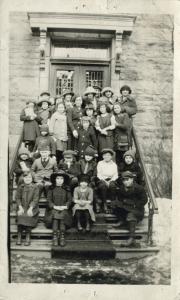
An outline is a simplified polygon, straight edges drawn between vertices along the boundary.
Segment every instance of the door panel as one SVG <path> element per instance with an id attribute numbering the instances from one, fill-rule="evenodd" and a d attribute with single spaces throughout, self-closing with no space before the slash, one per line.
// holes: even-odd
<path id="1" fill-rule="evenodd" d="M 52 65 L 51 68 L 50 91 L 53 96 L 61 95 L 65 89 L 69 89 L 77 94 L 83 94 L 87 86 L 91 86 L 96 85 L 100 86 L 102 88 L 110 84 L 109 66 L 92 65 L 72 65 L 58 64 L 56 65 Z"/>

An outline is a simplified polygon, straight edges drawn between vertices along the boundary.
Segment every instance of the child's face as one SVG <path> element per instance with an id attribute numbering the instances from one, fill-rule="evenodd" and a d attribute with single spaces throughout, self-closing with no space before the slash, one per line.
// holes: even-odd
<path id="1" fill-rule="evenodd" d="M 124 186 L 127 187 L 131 187 L 133 184 L 133 178 L 124 178 L 123 181 Z"/>
<path id="2" fill-rule="evenodd" d="M 112 94 L 111 91 L 106 91 L 105 94 L 106 97 L 109 98 L 113 95 Z"/>
<path id="3" fill-rule="evenodd" d="M 107 112 L 106 107 L 105 105 L 101 105 L 100 108 L 100 112 L 102 113 L 106 113 Z"/>
<path id="4" fill-rule="evenodd" d="M 93 115 L 93 109 L 86 109 L 86 115 L 90 117 L 94 116 Z"/>
<path id="5" fill-rule="evenodd" d="M 26 154 L 21 154 L 20 157 L 20 159 L 24 161 L 28 159 L 28 155 Z"/>
<path id="6" fill-rule="evenodd" d="M 59 103 L 57 107 L 57 111 L 62 114 L 63 112 L 64 114 L 65 109 L 64 105 L 61 103 Z"/>
<path id="7" fill-rule="evenodd" d="M 112 157 L 113 156 L 109 153 L 105 153 L 104 155 L 103 153 L 103 160 L 107 162 L 111 161 Z"/>
<path id="8" fill-rule="evenodd" d="M 41 135 L 43 136 L 47 135 L 47 132 L 45 131 L 41 131 Z"/>
<path id="9" fill-rule="evenodd" d="M 66 163 L 68 163 L 73 161 L 73 157 L 64 157 L 65 164 Z"/>
<path id="10" fill-rule="evenodd" d="M 77 97 L 75 100 L 75 105 L 79 107 L 82 105 L 82 98 L 81 97 Z"/>
<path id="11" fill-rule="evenodd" d="M 50 153 L 50 151 L 46 150 L 44 151 L 40 151 L 41 158 L 43 159 L 47 159 L 49 157 Z"/>
<path id="12" fill-rule="evenodd" d="M 41 106 L 43 110 L 46 110 L 48 107 L 48 102 L 44 102 L 46 101 L 42 102 L 42 106 Z"/>
<path id="13" fill-rule="evenodd" d="M 56 186 L 62 186 L 64 182 L 64 180 L 63 176 L 57 176 L 56 179 Z"/>
<path id="14" fill-rule="evenodd" d="M 119 114 L 121 112 L 121 108 L 120 105 L 114 105 L 114 110 L 115 114 Z"/>
<path id="15" fill-rule="evenodd" d="M 24 176 L 24 183 L 27 184 L 31 184 L 32 182 L 32 175 L 30 174 L 26 175 L 28 176 Z"/>
<path id="16" fill-rule="evenodd" d="M 125 162 L 128 166 L 129 165 L 133 162 L 133 160 L 132 156 L 128 155 L 126 155 L 125 158 Z"/>
<path id="17" fill-rule="evenodd" d="M 71 102 L 71 98 L 72 98 L 71 94 L 67 94 L 65 97 L 64 101 L 67 102 Z"/>
<path id="18" fill-rule="evenodd" d="M 125 96 L 129 95 L 129 91 L 127 90 L 122 90 L 122 95 Z"/>
<path id="19" fill-rule="evenodd" d="M 87 130 L 89 127 L 89 121 L 83 121 L 82 124 L 83 129 Z"/>
<path id="20" fill-rule="evenodd" d="M 88 183 L 84 181 L 83 181 L 81 182 L 80 183 L 80 187 L 85 188 L 88 186 Z"/>
<path id="21" fill-rule="evenodd" d="M 88 99 L 91 100 L 93 99 L 94 95 L 91 93 L 90 92 L 87 96 Z"/>
<path id="22" fill-rule="evenodd" d="M 89 155 L 85 155 L 85 160 L 88 162 L 92 160 L 93 158 L 93 157 Z"/>

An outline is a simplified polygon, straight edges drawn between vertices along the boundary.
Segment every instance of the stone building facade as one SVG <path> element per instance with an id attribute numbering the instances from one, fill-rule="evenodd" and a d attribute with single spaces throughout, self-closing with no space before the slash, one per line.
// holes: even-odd
<path id="1" fill-rule="evenodd" d="M 9 112 L 10 158 L 20 133 L 22 124 L 19 120 L 19 114 L 27 99 L 36 98 L 43 89 L 50 89 L 54 97 L 56 93 L 55 81 L 53 70 L 61 64 L 61 59 L 53 56 L 52 39 L 55 43 L 61 41 L 74 40 L 84 42 L 94 43 L 94 49 L 98 49 L 94 57 L 90 70 L 94 68 L 105 71 L 109 60 L 109 67 L 106 79 L 106 84 L 111 85 L 117 95 L 119 95 L 119 88 L 124 84 L 130 85 L 138 105 L 138 113 L 133 120 L 144 155 L 146 164 L 150 171 L 151 179 L 159 180 L 160 173 L 164 172 L 160 180 L 164 181 L 165 177 L 170 174 L 172 150 L 173 103 L 173 18 L 169 15 L 116 15 L 110 11 L 106 13 L 83 14 L 67 14 L 62 22 L 62 15 L 54 15 L 19 12 L 10 13 L 9 73 L 10 71 Z M 77 58 L 71 61 L 71 66 L 78 66 L 79 62 Z M 98 60 L 99 49 L 103 49 L 101 55 L 109 55 L 109 57 L 102 57 Z M 163 163 L 162 158 L 170 162 L 167 166 Z M 81 59 L 81 63 L 87 64 L 87 58 Z"/>

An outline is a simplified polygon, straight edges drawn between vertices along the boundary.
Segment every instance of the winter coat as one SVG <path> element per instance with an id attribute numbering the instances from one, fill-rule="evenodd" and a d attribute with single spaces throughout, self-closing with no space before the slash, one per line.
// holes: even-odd
<path id="1" fill-rule="evenodd" d="M 141 169 L 138 163 L 133 161 L 130 165 L 128 165 L 124 162 L 120 163 L 118 169 L 119 174 L 120 176 L 122 172 L 128 171 L 132 172 L 135 176 L 135 180 L 138 184 L 142 184 L 143 182 L 143 174 Z M 119 180 L 121 181 L 120 177 Z"/>
<path id="2" fill-rule="evenodd" d="M 130 117 L 136 114 L 137 112 L 137 107 L 135 99 L 130 95 L 129 95 L 126 97 L 120 96 L 117 101 L 119 102 L 121 106 L 122 112 L 126 112 Z"/>
<path id="3" fill-rule="evenodd" d="M 52 226 L 52 223 L 53 219 L 62 220 L 63 220 L 65 225 L 69 227 L 71 226 L 72 221 L 72 217 L 69 209 L 70 209 L 71 204 L 72 202 L 72 198 L 70 190 L 66 187 L 64 186 L 60 187 L 56 186 L 57 187 L 52 187 L 49 189 L 47 199 L 48 203 L 45 215 L 46 215 L 45 220 L 45 222 L 47 226 L 48 227 Z M 67 209 L 65 209 L 61 211 L 54 209 L 54 205 L 57 206 L 67 206 Z"/>
<path id="4" fill-rule="evenodd" d="M 115 115 L 116 127 L 114 131 L 114 148 L 116 151 L 119 150 L 126 151 L 131 145 L 132 144 L 131 139 L 131 122 L 127 113 L 120 113 L 119 115 Z"/>
<path id="5" fill-rule="evenodd" d="M 25 110 L 24 108 L 21 112 L 20 116 L 20 120 L 24 122 L 23 129 L 23 141 L 35 141 L 36 139 L 40 134 L 40 132 L 38 124 L 36 120 L 37 119 L 31 120 L 29 115 L 28 117 L 25 112 Z"/>
<path id="6" fill-rule="evenodd" d="M 39 190 L 37 186 L 33 183 L 32 183 L 29 185 L 27 185 L 23 183 L 23 184 L 20 185 L 17 190 L 16 197 L 17 209 L 19 209 L 19 205 L 21 205 L 23 207 L 24 211 L 23 215 L 19 216 L 17 216 L 17 224 L 26 226 L 35 227 L 37 224 L 38 220 L 39 206 L 38 208 L 39 194 Z M 27 210 L 31 207 L 29 206 L 33 207 L 33 216 L 31 217 L 30 218 L 27 214 Z"/>
<path id="7" fill-rule="evenodd" d="M 90 127 L 86 130 L 82 128 L 81 127 L 78 131 L 78 139 L 76 141 L 75 145 L 75 149 L 78 153 L 79 157 L 84 157 L 84 151 L 86 150 L 87 146 L 91 145 L 92 146 L 96 149 L 97 149 L 97 141 L 95 131 L 93 127 L 92 126 L 88 126 Z"/>
<path id="8" fill-rule="evenodd" d="M 35 178 L 35 182 L 40 182 L 44 180 L 44 176 L 46 179 L 50 179 L 51 174 L 54 172 L 58 171 L 57 164 L 55 160 L 54 159 L 49 157 L 47 162 L 46 166 L 43 166 L 41 158 L 36 159 L 33 164 L 31 168 L 32 172 L 33 171 Z"/>
<path id="9" fill-rule="evenodd" d="M 86 174 L 91 179 L 96 176 L 97 176 L 97 164 L 95 160 L 93 158 L 91 161 L 87 162 L 86 163 L 85 159 L 81 159 L 80 161 L 79 159 L 78 165 L 79 163 L 80 173 L 81 174 Z M 85 173 L 85 170 L 87 164 L 87 169 Z"/>
<path id="10" fill-rule="evenodd" d="M 42 125 L 43 124 L 48 124 L 48 120 L 50 119 L 51 113 L 49 109 L 49 106 L 48 108 L 44 110 L 45 109 L 40 108 L 40 111 L 39 109 L 37 117 L 38 123 Z"/>
<path id="11" fill-rule="evenodd" d="M 134 182 L 132 187 L 130 187 L 127 191 L 125 188 L 123 184 L 118 187 L 117 192 L 117 197 L 115 201 L 114 200 L 112 204 L 114 208 L 114 209 L 119 208 L 121 208 L 134 215 L 137 219 L 137 220 L 141 220 L 143 218 L 144 214 L 144 207 L 148 200 L 147 197 L 145 190 L 143 187 Z"/>
<path id="12" fill-rule="evenodd" d="M 37 150 L 45 148 L 48 146 L 50 149 L 52 155 L 56 155 L 56 145 L 54 140 L 51 135 L 50 137 L 49 134 L 45 136 L 42 136 L 42 135 L 36 138 L 35 146 L 34 147 L 33 151 L 35 152 Z"/>
<path id="13" fill-rule="evenodd" d="M 61 170 L 62 170 L 70 176 L 70 178 L 74 177 L 78 177 L 80 175 L 80 171 L 79 167 L 78 162 L 74 161 L 72 163 L 69 168 L 67 164 L 67 162 L 66 164 L 64 160 L 62 160 L 59 162 L 58 169 Z"/>
<path id="14" fill-rule="evenodd" d="M 27 160 L 22 160 L 19 158 L 16 162 L 16 163 L 15 167 L 14 172 L 16 175 L 16 181 L 17 185 L 21 176 L 24 172 L 22 168 L 22 163 L 25 164 L 26 167 L 30 169 L 31 169 L 32 163 L 33 165 L 33 160 L 31 158 L 25 159 Z"/>
<path id="15" fill-rule="evenodd" d="M 81 125 L 81 119 L 84 113 L 84 111 L 81 107 L 80 109 L 75 106 L 73 108 L 68 110 L 67 113 L 67 122 L 69 127 L 71 131 L 72 132 L 79 129 Z"/>

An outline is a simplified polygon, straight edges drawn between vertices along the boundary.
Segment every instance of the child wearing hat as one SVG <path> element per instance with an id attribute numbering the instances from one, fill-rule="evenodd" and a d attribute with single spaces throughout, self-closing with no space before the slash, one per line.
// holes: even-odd
<path id="1" fill-rule="evenodd" d="M 71 132 L 71 136 L 69 136 L 71 148 L 70 150 L 74 150 L 75 144 L 75 142 L 78 137 L 78 130 L 80 129 L 81 125 L 81 119 L 84 114 L 84 111 L 82 107 L 82 98 L 81 96 L 77 96 L 75 99 L 74 105 L 73 109 L 68 110 L 67 113 L 67 119 L 68 127 L 69 127 Z"/>
<path id="2" fill-rule="evenodd" d="M 72 199 L 71 193 L 69 188 L 68 185 L 69 176 L 62 171 L 61 171 L 54 173 L 51 175 L 51 179 L 52 185 L 49 190 L 48 193 L 47 199 L 48 203 L 46 215 L 48 211 L 49 219 L 51 215 L 52 222 L 53 234 L 53 246 L 58 246 L 59 243 L 61 247 L 62 247 L 66 245 L 65 238 L 65 234 L 66 226 L 70 227 L 72 219 L 69 209 L 71 205 Z"/>
<path id="3" fill-rule="evenodd" d="M 131 122 L 129 117 L 127 113 L 126 112 L 122 112 L 121 107 L 119 103 L 115 103 L 113 108 L 115 119 L 115 127 L 116 125 L 114 132 L 114 149 L 116 152 L 116 161 L 118 165 L 122 161 L 123 155 L 132 145 L 131 130 Z"/>
<path id="4" fill-rule="evenodd" d="M 92 203 L 93 203 L 93 189 L 88 186 L 89 181 L 89 177 L 86 175 L 81 175 L 79 181 L 79 186 L 75 188 L 73 197 L 73 201 L 75 204 L 73 207 L 73 217 L 74 215 L 77 221 L 77 227 L 78 231 L 82 231 L 83 229 L 82 224 L 83 226 L 82 219 L 84 216 L 85 220 L 85 229 L 88 233 L 90 230 L 90 221 L 95 222 L 95 216 Z"/>
<path id="5" fill-rule="evenodd" d="M 97 165 L 97 184 L 98 194 L 103 206 L 105 212 L 107 212 L 107 201 L 109 198 L 112 202 L 115 198 L 116 188 L 116 181 L 118 177 L 118 169 L 116 163 L 112 160 L 114 153 L 112 149 L 107 149 L 102 150 L 101 154 L 103 158 L 103 160 L 99 161 Z M 99 206 L 97 202 L 97 209 L 99 212 Z"/>
<path id="6" fill-rule="evenodd" d="M 21 146 L 18 153 L 18 158 L 16 162 L 16 166 L 15 167 L 14 172 L 16 175 L 16 183 L 17 185 L 21 183 L 22 183 L 23 179 L 23 175 L 24 173 L 29 171 L 31 168 L 33 161 L 31 157 L 30 158 L 30 153 L 28 149 L 26 147 L 22 146 Z"/>
<path id="7" fill-rule="evenodd" d="M 43 190 L 45 194 L 46 197 L 48 192 L 48 191 L 50 184 L 51 186 L 50 177 L 52 173 L 57 171 L 58 170 L 56 161 L 55 159 L 50 157 L 51 152 L 48 146 L 44 147 L 43 145 L 43 148 L 39 148 L 40 156 L 40 158 L 35 159 L 31 168 L 32 171 L 34 176 L 34 180 L 37 185 L 38 185 L 39 189 L 39 192 L 40 196 Z"/>
<path id="8" fill-rule="evenodd" d="M 34 147 L 36 138 L 40 135 L 39 127 L 37 121 L 38 119 L 37 114 L 35 108 L 35 101 L 33 100 L 28 100 L 26 103 L 26 107 L 23 109 L 22 110 L 20 116 L 20 120 L 23 121 L 23 138 L 22 136 L 23 141 L 30 152 L 32 152 Z"/>
<path id="9" fill-rule="evenodd" d="M 21 246 L 22 242 L 22 232 L 25 231 L 26 235 L 25 243 L 24 244 L 25 246 L 29 246 L 31 241 L 31 232 L 32 228 L 36 227 L 38 220 L 39 209 L 38 206 L 39 196 L 39 192 L 38 188 L 34 182 L 33 181 L 33 176 L 30 171 L 28 171 L 23 173 L 23 182 L 20 186 L 19 184 L 16 195 L 17 211 L 17 217 L 18 235 L 16 244 Z"/>
<path id="10" fill-rule="evenodd" d="M 114 93 L 111 87 L 104 87 L 101 94 L 102 94 L 102 96 L 99 100 L 99 104 L 102 103 L 106 104 L 108 108 L 108 111 L 112 111 L 113 107 L 114 104 L 117 98 L 117 97 L 114 96 Z"/>
<path id="11" fill-rule="evenodd" d="M 122 112 L 126 112 L 129 116 L 130 117 L 131 117 L 137 113 L 137 107 L 135 99 L 131 96 L 131 92 L 132 94 L 131 88 L 127 85 L 125 85 L 121 87 L 120 91 L 121 95 L 119 99 L 116 100 L 120 103 L 122 110 Z"/>
<path id="12" fill-rule="evenodd" d="M 51 155 L 55 157 L 56 153 L 56 145 L 54 139 L 49 134 L 49 128 L 47 124 L 44 124 L 40 126 L 40 131 L 41 135 L 38 137 L 36 139 L 35 145 L 33 150 L 34 154 L 34 158 L 39 158 L 40 156 L 39 149 L 43 149 L 44 148 L 49 147 L 50 151 L 51 151 Z"/>
<path id="13" fill-rule="evenodd" d="M 67 134 L 67 115 L 65 109 L 65 107 L 63 103 L 59 103 L 57 106 L 57 110 L 52 116 L 50 120 L 49 127 L 50 134 L 52 135 L 55 141 L 56 145 L 56 152 L 57 164 L 62 158 L 62 154 L 67 148 L 68 135 Z"/>
<path id="14" fill-rule="evenodd" d="M 97 148 L 97 141 L 95 131 L 93 127 L 91 125 L 90 127 L 90 122 L 89 117 L 85 116 L 83 116 L 81 120 L 81 124 L 82 124 L 79 130 L 78 131 L 78 137 L 75 144 L 75 152 L 76 150 L 78 154 L 78 158 L 83 158 L 84 156 L 84 152 L 88 145 L 90 145 L 94 147 L 95 148 Z"/>
<path id="15" fill-rule="evenodd" d="M 134 174 L 134 178 L 137 183 L 142 185 L 143 183 L 143 174 L 141 169 L 138 163 L 135 158 L 135 154 L 133 150 L 129 150 L 125 152 L 123 156 L 123 161 L 118 165 L 119 167 L 119 175 L 123 172 L 128 171 L 132 172 Z M 121 176 L 120 176 L 118 180 L 121 180 Z"/>
<path id="16" fill-rule="evenodd" d="M 96 160 L 97 156 L 97 152 L 95 148 L 92 146 L 90 145 L 85 149 L 84 154 L 84 158 L 80 159 L 79 162 L 80 174 L 88 175 L 89 179 L 90 179 L 90 183 L 91 187 L 94 187 L 94 182 L 95 178 L 97 175 L 97 164 Z"/>
<path id="17" fill-rule="evenodd" d="M 74 188 L 78 185 L 78 176 L 80 175 L 79 166 L 76 160 L 75 156 L 75 152 L 71 150 L 67 150 L 63 152 L 63 158 L 59 163 L 58 168 L 59 170 L 63 170 L 69 177 L 69 185 L 72 192 L 73 192 Z"/>
<path id="18" fill-rule="evenodd" d="M 88 86 L 85 91 L 84 94 L 84 99 L 83 103 L 84 107 L 87 105 L 92 104 L 95 112 L 96 112 L 98 103 L 96 98 L 95 95 L 96 97 L 96 92 L 94 88 L 92 86 Z"/>
<path id="19" fill-rule="evenodd" d="M 51 104 L 50 97 L 50 93 L 48 92 L 44 92 L 40 94 L 40 98 L 37 104 L 39 106 L 38 115 L 38 120 L 39 124 L 48 124 L 51 114 L 50 109 Z"/>
<path id="20" fill-rule="evenodd" d="M 69 90 L 65 90 L 63 93 L 62 98 L 63 96 L 63 101 L 65 105 L 66 108 L 73 108 L 73 101 L 74 93 Z"/>
<path id="21" fill-rule="evenodd" d="M 98 151 L 101 152 L 105 148 L 109 148 L 114 149 L 114 137 L 115 121 L 115 116 L 107 112 L 107 105 L 103 103 L 100 103 L 99 109 L 100 113 L 101 114 L 97 116 L 97 120 L 95 126 L 98 133 Z"/>
<path id="22" fill-rule="evenodd" d="M 128 225 L 129 233 L 129 239 L 121 246 L 130 246 L 135 245 L 135 232 L 137 223 L 143 219 L 144 215 L 144 207 L 147 202 L 147 196 L 144 188 L 136 183 L 134 180 L 134 175 L 131 171 L 126 171 L 121 174 L 122 180 L 122 184 L 119 185 L 116 191 L 117 195 L 116 199 L 112 202 L 112 206 L 115 213 L 118 219 L 118 223 L 114 225 L 115 228 L 119 227 L 125 223 Z"/>

